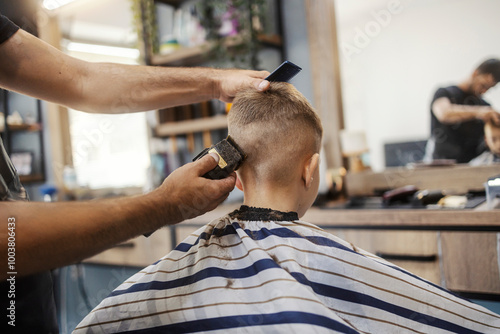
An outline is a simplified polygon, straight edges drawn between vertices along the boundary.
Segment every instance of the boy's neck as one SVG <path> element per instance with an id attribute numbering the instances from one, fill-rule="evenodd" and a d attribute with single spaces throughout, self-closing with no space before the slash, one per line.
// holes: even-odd
<path id="1" fill-rule="evenodd" d="M 276 187 L 268 185 L 267 186 L 251 187 L 245 187 L 244 192 L 244 205 L 252 207 L 267 208 L 283 212 L 298 212 L 300 208 L 299 192 L 291 187 Z"/>

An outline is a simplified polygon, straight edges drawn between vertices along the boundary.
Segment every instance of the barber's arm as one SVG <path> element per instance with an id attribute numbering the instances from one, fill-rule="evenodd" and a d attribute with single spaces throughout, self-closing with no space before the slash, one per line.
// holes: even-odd
<path id="1" fill-rule="evenodd" d="M 264 71 L 230 70 L 203 68 L 171 68 L 147 66 L 139 66 L 105 63 L 90 63 L 71 57 L 24 31 L 20 30 L 0 46 L 0 86 L 15 91 L 70 107 L 74 109 L 91 112 L 118 113 L 149 110 L 203 101 L 214 98 L 229 102 L 233 99 L 237 91 L 247 87 L 253 87 L 258 90 L 268 89 L 269 83 L 263 80 L 270 72 Z"/>
<path id="2" fill-rule="evenodd" d="M 476 119 L 480 119 L 485 122 L 490 121 L 500 125 L 500 113 L 489 106 L 473 106 L 452 104 L 450 100 L 446 97 L 443 97 L 436 99 L 432 105 L 432 111 L 438 120 L 443 123 L 456 123 Z"/>
<path id="3" fill-rule="evenodd" d="M 159 188 L 148 194 L 139 196 L 83 202 L 58 202 L 54 203 L 32 202 L 0 202 L 0 221 L 3 227 L 0 231 L 0 254 L 8 254 L 8 237 L 7 222 L 15 222 L 15 268 L 19 276 L 22 276 L 74 263 L 136 236 L 153 231 L 163 226 L 177 223 L 214 209 L 226 198 L 235 185 L 235 174 L 221 180 L 209 180 L 201 176 L 216 166 L 218 158 L 208 155 L 200 160 L 183 166 L 172 173 Z M 1 255 L 0 260 L 0 268 L 7 268 L 7 256 Z M 0 281 L 6 279 L 6 270 L 1 270 Z"/>

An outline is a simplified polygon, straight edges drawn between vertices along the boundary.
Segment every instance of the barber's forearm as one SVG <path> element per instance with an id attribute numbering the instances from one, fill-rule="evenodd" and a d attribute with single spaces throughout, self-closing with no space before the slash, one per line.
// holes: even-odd
<path id="1" fill-rule="evenodd" d="M 456 105 L 452 104 L 450 108 L 447 111 L 444 116 L 445 122 L 450 122 L 452 123 L 466 121 L 476 119 L 482 119 L 482 116 L 487 113 L 488 113 L 494 110 L 488 106 L 476 106 L 460 105 Z"/>
<path id="2" fill-rule="evenodd" d="M 90 63 L 68 56 L 44 42 L 20 30 L 0 46 L 0 56 L 2 60 L 0 67 L 0 86 L 25 94 L 83 111 L 109 113 L 141 111 L 207 100 L 218 97 L 217 75 L 222 71 L 206 68 L 164 68 L 105 63 Z"/>
<path id="3" fill-rule="evenodd" d="M 9 39 L 0 45 L 0 87 L 83 111 L 106 113 L 122 113 L 157 109 L 205 101 L 213 98 L 230 102 L 239 90 L 251 87 L 261 91 L 268 89 L 269 83 L 263 80 L 270 72 L 264 71 L 225 70 L 206 68 L 172 68 L 104 63 L 90 63 L 69 56 L 20 29 Z"/>
<path id="4" fill-rule="evenodd" d="M 443 98 L 435 101 L 432 107 L 433 112 L 440 122 L 445 123 L 455 123 L 467 121 L 475 119 L 480 119 L 485 121 L 491 118 L 496 116 L 498 113 L 493 109 L 489 106 L 482 106 L 460 105 L 450 103 L 448 99 Z"/>
<path id="5" fill-rule="evenodd" d="M 199 102 L 218 97 L 216 84 L 217 70 L 206 68 L 171 68 L 144 66 L 137 66 L 103 63 L 88 63 L 82 94 L 86 98 L 79 100 L 73 108 L 80 110 L 92 112 L 117 113 L 132 112 L 150 110 Z"/>
<path id="6" fill-rule="evenodd" d="M 50 203 L 34 202 L 0 202 L 0 219 L 3 227 L 0 233 L 0 251 L 2 252 L 0 268 L 0 279 L 4 279 L 6 274 L 8 237 L 7 223 L 9 219 L 15 223 L 15 268 L 18 275 L 22 276 L 57 267 L 77 262 L 133 237 L 153 230 L 162 225 L 170 222 L 159 222 L 161 217 L 155 204 L 148 196 L 143 196 L 99 201 Z"/>

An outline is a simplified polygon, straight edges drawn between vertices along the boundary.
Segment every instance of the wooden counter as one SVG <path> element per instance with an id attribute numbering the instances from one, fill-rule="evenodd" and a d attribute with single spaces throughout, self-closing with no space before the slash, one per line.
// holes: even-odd
<path id="1" fill-rule="evenodd" d="M 416 209 L 412 210 L 406 209 L 324 209 L 313 207 L 300 219 L 326 228 L 371 229 L 416 230 L 452 230 L 475 231 L 495 231 L 500 232 L 500 210 L 485 210 L 481 208 L 472 210 L 458 210 L 442 209 L 436 210 Z M 193 219 L 187 220 L 177 226 L 199 225 L 200 226 L 229 212 L 239 207 L 239 205 L 221 206 L 213 211 Z"/>
<path id="2" fill-rule="evenodd" d="M 387 168 L 382 172 L 375 172 L 367 171 L 356 173 L 347 173 L 345 182 L 347 192 L 350 196 L 361 195 L 372 195 L 375 190 L 387 189 L 391 189 L 408 185 L 413 185 L 421 189 L 436 189 L 447 190 L 451 192 L 466 193 L 470 190 L 484 190 L 484 184 L 489 177 L 500 174 L 500 163 L 487 166 L 470 166 L 467 164 L 459 164 L 450 166 L 409 168 L 405 167 L 395 167 Z"/>

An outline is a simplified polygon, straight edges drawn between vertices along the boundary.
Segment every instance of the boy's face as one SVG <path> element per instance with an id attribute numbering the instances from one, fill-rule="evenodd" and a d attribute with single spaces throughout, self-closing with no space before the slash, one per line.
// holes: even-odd
<path id="1" fill-rule="evenodd" d="M 500 128 L 491 126 L 492 125 L 487 125 L 485 128 L 485 141 L 489 148 L 492 153 L 498 156 L 500 156 Z"/>

